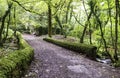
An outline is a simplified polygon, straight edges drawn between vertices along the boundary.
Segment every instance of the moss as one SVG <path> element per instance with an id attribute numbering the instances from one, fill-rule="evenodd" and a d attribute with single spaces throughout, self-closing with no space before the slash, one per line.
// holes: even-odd
<path id="1" fill-rule="evenodd" d="M 120 67 L 120 60 L 117 60 L 119 61 L 115 61 L 117 62 L 113 64 L 115 68 L 116 67 Z"/>
<path id="2" fill-rule="evenodd" d="M 23 73 L 22 71 L 24 71 L 28 66 L 32 60 L 34 55 L 34 53 L 32 47 L 30 47 L 22 37 L 20 34 L 19 38 L 20 36 L 21 49 L 14 52 L 12 52 L 8 55 L 0 59 L 0 78 L 20 78 Z"/>
<path id="3" fill-rule="evenodd" d="M 75 43 L 64 42 L 56 40 L 49 38 L 44 38 L 43 40 L 50 42 L 65 48 L 75 51 L 81 53 L 86 54 L 86 56 L 93 60 L 96 60 L 96 53 L 97 55 L 96 50 L 98 48 L 92 45 L 81 44 Z"/>

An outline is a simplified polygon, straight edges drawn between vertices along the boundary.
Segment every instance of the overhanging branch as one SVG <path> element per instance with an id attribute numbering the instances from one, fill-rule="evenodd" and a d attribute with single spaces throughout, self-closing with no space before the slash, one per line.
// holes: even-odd
<path id="1" fill-rule="evenodd" d="M 21 3 L 16 0 L 13 0 L 11 1 L 15 2 L 26 11 L 30 12 L 31 13 L 37 14 L 38 15 L 42 15 L 38 13 L 29 9 L 25 8 Z"/>
<path id="2" fill-rule="evenodd" d="M 85 26 L 81 23 L 80 22 L 75 15 L 73 15 L 78 24 L 79 24 L 83 27 Z"/>

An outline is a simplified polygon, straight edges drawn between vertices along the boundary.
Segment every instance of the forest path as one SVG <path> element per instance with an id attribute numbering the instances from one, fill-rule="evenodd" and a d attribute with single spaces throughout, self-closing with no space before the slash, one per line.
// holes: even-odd
<path id="1" fill-rule="evenodd" d="M 47 42 L 45 41 L 43 41 L 43 37 L 38 37 L 31 35 L 23 35 L 24 39 L 34 48 L 34 53 L 35 53 L 33 62 L 31 64 L 29 69 L 28 69 L 26 74 L 25 77 L 21 77 L 24 78 L 120 78 L 120 70 L 107 65 L 90 60 L 84 57 L 84 56 L 69 50 L 63 48 Z"/>

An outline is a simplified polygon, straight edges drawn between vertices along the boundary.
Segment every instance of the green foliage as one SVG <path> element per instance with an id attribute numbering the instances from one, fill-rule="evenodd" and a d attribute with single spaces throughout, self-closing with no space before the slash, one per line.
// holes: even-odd
<path id="1" fill-rule="evenodd" d="M 81 36 L 82 32 L 81 30 L 83 30 L 83 27 L 82 27 L 78 25 L 79 26 L 75 26 L 74 29 L 69 32 L 69 35 L 75 37 L 79 38 Z"/>
<path id="2" fill-rule="evenodd" d="M 35 35 L 39 36 L 44 35 L 46 35 L 48 32 L 48 28 L 47 27 L 43 27 L 41 26 L 34 29 L 36 30 Z"/>
<path id="3" fill-rule="evenodd" d="M 44 40 L 55 44 L 68 49 L 75 51 L 79 53 L 87 54 L 85 55 L 91 59 L 96 60 L 96 51 L 97 47 L 90 45 L 81 44 L 75 43 L 64 42 L 56 40 L 49 38 L 44 38 Z"/>
<path id="4" fill-rule="evenodd" d="M 6 0 L 0 0 L 0 17 L 3 16 L 8 7 L 7 4 Z"/>
<path id="5" fill-rule="evenodd" d="M 115 67 L 120 67 L 120 60 L 117 61 L 117 62 L 113 64 Z"/>
<path id="6" fill-rule="evenodd" d="M 18 31 L 28 33 L 30 34 L 34 32 L 35 33 L 36 31 L 36 35 L 44 35 L 48 33 L 48 5 L 50 5 L 52 13 L 51 15 L 52 19 L 52 30 L 53 34 L 59 34 L 61 28 L 62 34 L 62 35 L 67 36 L 71 36 L 80 38 L 86 25 L 86 23 L 90 23 L 85 32 L 84 41 L 85 45 L 86 44 L 90 43 L 90 30 L 92 31 L 91 34 L 91 40 L 94 45 L 100 48 L 98 50 L 100 56 L 102 56 L 102 54 L 106 54 L 105 51 L 104 42 L 101 36 L 100 26 L 98 20 L 99 19 L 100 20 L 101 24 L 101 28 L 103 32 L 103 35 L 105 39 L 107 47 L 111 47 L 112 50 L 114 48 L 115 40 L 115 12 L 116 14 L 115 0 L 26 0 L 0 0 L 0 18 L 1 19 L 3 15 L 4 15 L 8 8 L 8 4 L 12 2 L 13 4 L 13 6 L 11 10 L 11 17 L 10 28 L 14 30 L 14 31 L 9 30 L 9 34 L 8 38 L 12 37 L 13 32 L 17 30 Z M 120 46 L 119 48 L 120 42 L 120 37 L 118 36 L 118 54 L 120 54 Z M 7 17 L 5 20 L 5 26 L 4 30 L 6 31 L 8 16 Z M 58 16 L 59 20 L 59 24 L 55 19 L 54 16 Z M 92 14 L 88 22 L 88 16 L 90 13 L 91 11 L 92 13 Z M 120 34 L 120 28 L 118 25 L 118 34 L 119 36 Z M 1 32 L 3 33 L 2 35 L 3 39 L 6 33 L 5 32 Z M 111 53 L 112 57 L 114 57 L 114 53 Z M 18 3 L 13 1 L 17 1 L 20 3 Z M 0 20 L 0 26 L 2 22 Z M 98 19 L 97 20 L 96 17 L 97 16 Z M 22 45 L 19 46 L 23 47 Z M 16 9 L 16 10 L 13 9 L 17 8 Z M 83 1 L 84 1 L 84 5 L 83 2 Z M 15 12 L 15 17 L 14 15 Z M 112 36 L 111 35 L 112 32 Z"/>
<path id="7" fill-rule="evenodd" d="M 21 35 L 18 37 L 20 37 L 20 41 L 22 49 L 18 50 L 19 51 L 12 52 L 8 55 L 0 59 L 0 77 L 5 78 L 20 78 L 23 73 L 23 72 L 20 71 L 25 71 L 25 70 L 28 66 L 32 60 L 33 58 L 34 53 L 32 48 L 25 42 L 26 41 L 22 39 Z"/>
<path id="8" fill-rule="evenodd" d="M 35 30 L 35 35 L 38 36 L 44 35 L 48 34 L 48 28 L 47 27 L 39 26 L 41 27 L 36 27 Z M 60 28 L 56 27 L 52 27 L 52 33 L 55 34 L 60 34 Z"/>
<path id="9" fill-rule="evenodd" d="M 14 31 L 12 29 L 8 29 L 8 35 L 7 38 L 13 38 L 14 36 L 13 37 Z M 7 29 L 5 29 L 5 31 L 6 33 Z M 5 33 L 3 35 L 3 39 L 5 35 L 4 36 Z"/>

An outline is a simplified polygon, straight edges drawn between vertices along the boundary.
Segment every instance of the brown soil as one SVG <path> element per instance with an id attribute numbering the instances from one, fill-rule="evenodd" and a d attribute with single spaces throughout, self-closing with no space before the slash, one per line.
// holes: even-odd
<path id="1" fill-rule="evenodd" d="M 24 39 L 34 48 L 34 54 L 35 52 L 34 58 L 35 58 L 28 69 L 26 75 L 22 78 L 120 78 L 120 69 L 112 67 L 108 65 L 104 64 L 94 61 L 91 60 L 73 51 L 68 50 L 63 48 L 47 42 L 43 41 L 43 37 L 36 37 L 32 35 L 23 35 Z"/>

